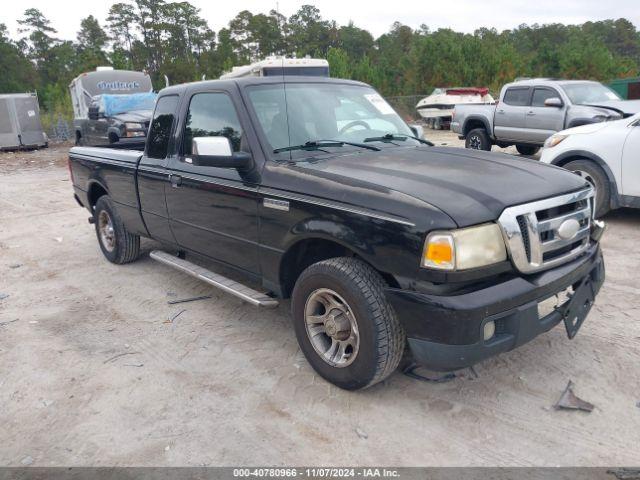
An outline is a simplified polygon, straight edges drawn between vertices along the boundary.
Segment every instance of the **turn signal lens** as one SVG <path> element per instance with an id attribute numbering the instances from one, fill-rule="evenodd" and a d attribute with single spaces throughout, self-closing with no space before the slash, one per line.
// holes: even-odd
<path id="1" fill-rule="evenodd" d="M 551 148 L 557 145 L 567 138 L 568 136 L 569 135 L 554 134 L 546 140 L 544 144 L 544 148 Z"/>
<path id="2" fill-rule="evenodd" d="M 433 232 L 428 235 L 425 244 L 422 262 L 422 267 L 444 270 L 463 270 L 487 266 L 503 261 L 507 259 L 506 249 L 500 228 L 497 224 L 491 223 L 477 226 L 442 232 Z"/>
<path id="3" fill-rule="evenodd" d="M 434 234 L 429 236 L 427 242 L 423 262 L 423 266 L 439 269 L 453 270 L 455 263 L 455 256 L 453 239 L 452 235 L 447 233 L 445 234 Z"/>

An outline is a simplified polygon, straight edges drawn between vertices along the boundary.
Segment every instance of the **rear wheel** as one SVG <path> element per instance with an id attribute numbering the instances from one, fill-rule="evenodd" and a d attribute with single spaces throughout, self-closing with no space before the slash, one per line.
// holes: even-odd
<path id="1" fill-rule="evenodd" d="M 602 168 L 595 163 L 589 160 L 575 160 L 563 165 L 565 169 L 572 171 L 586 180 L 595 188 L 595 217 L 601 217 L 607 213 L 610 209 L 611 188 L 607 177 Z"/>
<path id="2" fill-rule="evenodd" d="M 94 220 L 98 241 L 103 254 L 110 262 L 118 264 L 123 264 L 135 261 L 139 257 L 140 243 L 140 236 L 128 232 L 116 210 L 114 204 L 107 195 L 102 195 L 97 202 L 94 211 Z"/>
<path id="3" fill-rule="evenodd" d="M 470 131 L 466 136 L 465 147 L 469 149 L 491 151 L 491 142 L 487 134 L 486 130 L 479 128 Z"/>
<path id="4" fill-rule="evenodd" d="M 316 372 L 328 381 L 341 388 L 354 390 L 368 387 L 385 379 L 397 368 L 403 353 L 406 341 L 404 331 L 384 293 L 384 281 L 376 271 L 359 259 L 343 257 L 330 259 L 311 265 L 300 276 L 295 285 L 292 297 L 292 313 L 295 333 L 302 352 Z"/>
<path id="5" fill-rule="evenodd" d="M 522 155 L 524 155 L 529 156 L 534 155 L 539 151 L 539 147 L 527 145 L 516 145 L 516 148 L 518 152 Z"/>

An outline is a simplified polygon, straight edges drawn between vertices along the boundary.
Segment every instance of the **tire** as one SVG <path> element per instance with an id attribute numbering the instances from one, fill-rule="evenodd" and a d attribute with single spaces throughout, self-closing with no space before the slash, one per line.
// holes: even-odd
<path id="1" fill-rule="evenodd" d="M 138 258 L 140 249 L 140 237 L 127 231 L 111 200 L 107 195 L 102 195 L 97 202 L 94 211 L 94 221 L 98 242 L 105 257 L 111 262 L 117 264 L 123 264 L 133 262 Z M 110 222 L 111 229 L 108 228 Z"/>
<path id="2" fill-rule="evenodd" d="M 75 138 L 75 145 L 78 146 L 82 146 L 84 145 L 84 141 L 82 136 L 80 132 L 76 131 Z"/>
<path id="3" fill-rule="evenodd" d="M 109 143 L 112 144 L 116 143 L 119 141 L 119 137 L 115 133 L 111 133 L 108 135 Z"/>
<path id="4" fill-rule="evenodd" d="M 472 149 L 488 151 L 492 150 L 491 149 L 491 142 L 487 134 L 486 130 L 482 128 L 478 128 L 470 131 L 466 136 L 465 144 L 465 148 Z"/>
<path id="5" fill-rule="evenodd" d="M 516 145 L 516 148 L 519 154 L 528 156 L 535 155 L 540 149 L 539 147 L 527 145 Z"/>
<path id="6" fill-rule="evenodd" d="M 369 387 L 387 378 L 399 365 L 406 343 L 405 333 L 384 293 L 384 282 L 378 273 L 365 263 L 355 258 L 340 257 L 319 262 L 312 265 L 302 272 L 295 285 L 292 296 L 292 314 L 295 333 L 302 352 L 316 372 L 326 380 L 343 389 L 355 390 Z M 345 356 L 339 356 L 341 347 L 337 347 L 333 361 L 328 360 L 322 352 L 335 342 L 339 343 L 340 338 L 346 343 L 350 342 L 351 350 L 344 348 Z M 331 325 L 332 314 L 348 326 L 336 333 L 336 321 Z M 333 299 L 333 308 L 325 308 L 327 296 Z M 308 322 L 309 318 L 325 318 L 326 322 Z M 345 334 L 336 340 L 337 334 Z M 315 310 L 316 305 L 320 307 L 319 311 Z M 357 336 L 357 343 L 352 339 Z"/>
<path id="7" fill-rule="evenodd" d="M 595 195 L 596 199 L 595 203 L 596 207 L 595 216 L 599 218 L 605 215 L 610 209 L 611 189 L 609 181 L 605 173 L 601 167 L 592 161 L 580 159 L 569 162 L 562 166 L 566 169 L 574 172 L 583 177 L 593 185 L 596 191 Z"/>

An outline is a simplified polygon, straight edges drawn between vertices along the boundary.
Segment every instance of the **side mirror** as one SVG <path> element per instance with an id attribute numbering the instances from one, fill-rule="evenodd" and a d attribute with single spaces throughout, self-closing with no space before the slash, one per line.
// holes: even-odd
<path id="1" fill-rule="evenodd" d="M 424 137 L 424 130 L 422 126 L 420 125 L 414 124 L 410 124 L 409 127 L 413 133 L 416 138 L 423 139 Z"/>
<path id="2" fill-rule="evenodd" d="M 88 111 L 88 118 L 92 120 L 96 120 L 99 119 L 99 106 L 97 105 L 90 105 Z"/>
<path id="3" fill-rule="evenodd" d="M 251 155 L 245 152 L 233 152 L 232 146 L 230 140 L 226 137 L 220 135 L 215 137 L 196 137 L 192 139 L 192 155 L 186 158 L 187 162 L 197 166 L 202 166 L 224 168 L 235 168 L 241 170 L 247 169 L 252 166 L 252 159 Z"/>
<path id="4" fill-rule="evenodd" d="M 557 97 L 554 97 L 546 99 L 544 103 L 545 107 L 549 107 L 562 108 L 564 104 L 563 105 L 563 101 L 559 98 Z"/>

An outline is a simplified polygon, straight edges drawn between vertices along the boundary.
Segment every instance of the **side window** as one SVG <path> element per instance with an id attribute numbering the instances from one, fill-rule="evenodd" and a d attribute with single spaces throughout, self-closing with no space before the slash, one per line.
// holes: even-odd
<path id="1" fill-rule="evenodd" d="M 560 95 L 555 91 L 551 89 L 547 88 L 535 88 L 532 99 L 532 107 L 545 107 L 545 101 L 550 98 L 560 98 Z"/>
<path id="2" fill-rule="evenodd" d="M 526 106 L 529 104 L 530 88 L 509 88 L 505 93 L 503 100 L 504 103 L 513 106 Z"/>
<path id="3" fill-rule="evenodd" d="M 229 96 L 224 93 L 200 93 L 194 95 L 191 99 L 186 119 L 183 141 L 183 152 L 186 156 L 192 153 L 192 139 L 198 137 L 224 136 L 230 139 L 234 153 L 241 149 L 241 140 L 243 132 L 234 106 Z"/>
<path id="4" fill-rule="evenodd" d="M 160 97 L 157 102 L 149 132 L 146 155 L 151 158 L 162 159 L 166 158 L 168 151 L 170 137 L 178 101 L 178 96 L 173 95 L 169 96 Z"/>

